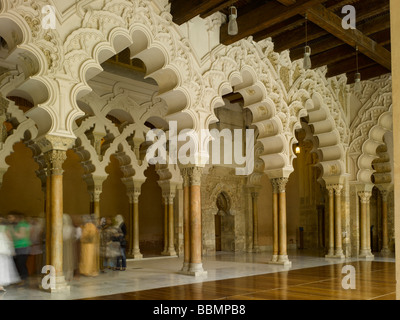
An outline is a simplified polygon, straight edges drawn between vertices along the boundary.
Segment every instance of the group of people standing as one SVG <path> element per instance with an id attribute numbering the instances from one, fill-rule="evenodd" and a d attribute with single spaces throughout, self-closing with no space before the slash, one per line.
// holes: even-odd
<path id="1" fill-rule="evenodd" d="M 39 218 L 27 218 L 22 214 L 18 212 L 10 212 L 6 218 L 0 217 L 0 291 L 6 291 L 5 286 L 16 283 L 24 284 L 29 275 L 37 273 L 42 264 L 43 250 L 42 236 L 43 230 L 43 221 Z"/>
<path id="2" fill-rule="evenodd" d="M 122 215 L 118 215 L 113 218 L 107 217 L 97 219 L 92 215 L 86 215 L 74 220 L 67 214 L 63 214 L 63 272 L 67 282 L 80 275 L 89 276 L 97 276 L 100 272 L 104 272 L 108 269 L 126 271 L 126 240 L 127 230 Z M 39 274 L 45 263 L 45 237 L 43 218 L 25 218 L 23 214 L 12 211 L 6 218 L 0 217 L 0 291 L 6 291 L 5 287 L 15 283 L 24 284 L 29 276 Z"/>
<path id="3" fill-rule="evenodd" d="M 74 275 L 96 276 L 101 272 L 105 272 L 106 269 L 119 270 L 126 271 L 126 236 L 127 232 L 126 225 L 122 216 L 118 215 L 113 219 L 110 217 L 100 219 L 99 224 L 93 215 L 87 215 L 82 218 L 83 222 L 80 227 L 75 228 L 69 215 L 64 214 L 63 223 L 63 258 L 64 256 L 63 267 L 64 275 L 67 281 L 71 281 Z"/>

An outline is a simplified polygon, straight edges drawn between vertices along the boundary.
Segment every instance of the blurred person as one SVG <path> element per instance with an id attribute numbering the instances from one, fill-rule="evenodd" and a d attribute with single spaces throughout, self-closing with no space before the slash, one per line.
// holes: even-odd
<path id="1" fill-rule="evenodd" d="M 19 282 L 20 278 L 14 262 L 13 257 L 15 254 L 14 246 L 9 228 L 8 227 L 4 218 L 0 217 L 0 291 L 4 292 L 7 290 L 3 287 Z"/>
<path id="2" fill-rule="evenodd" d="M 22 213 L 15 212 L 11 212 L 8 217 L 8 218 L 12 225 L 10 232 L 12 236 L 13 241 L 16 255 L 15 253 L 14 259 L 18 272 L 23 284 L 29 276 L 27 265 L 27 261 L 30 251 L 31 242 L 30 239 L 30 225 L 27 221 Z"/>
<path id="3" fill-rule="evenodd" d="M 113 223 L 112 219 L 108 217 L 106 220 L 106 227 L 104 231 L 104 241 L 106 246 L 105 259 L 105 266 L 109 269 L 116 270 L 116 266 L 117 258 L 121 255 L 120 242 L 120 235 L 119 231 Z"/>
<path id="4" fill-rule="evenodd" d="M 105 272 L 105 268 L 107 267 L 106 262 L 106 251 L 107 245 L 106 232 L 108 225 L 107 226 L 107 221 L 105 217 L 102 217 L 100 220 L 99 226 L 98 226 L 100 238 L 100 249 L 99 253 L 100 263 L 100 270 L 101 272 Z"/>
<path id="5" fill-rule="evenodd" d="M 98 257 L 99 237 L 99 233 L 97 228 L 95 224 L 90 215 L 88 215 L 83 217 L 82 233 L 80 238 L 81 248 L 81 253 L 79 266 L 79 270 L 80 274 L 87 276 L 97 276 L 99 272 L 99 261 Z"/>
<path id="6" fill-rule="evenodd" d="M 70 282 L 73 278 L 78 266 L 77 256 L 76 235 L 76 229 L 72 221 L 71 217 L 67 214 L 63 214 L 63 270 L 66 281 Z"/>
<path id="7" fill-rule="evenodd" d="M 119 235 L 120 249 L 120 254 L 117 258 L 117 261 L 116 270 L 126 271 L 126 247 L 127 243 L 126 239 L 127 229 L 122 215 L 117 215 L 115 218 L 115 225 L 118 230 Z"/>
<path id="8" fill-rule="evenodd" d="M 44 219 L 36 217 L 28 218 L 28 222 L 30 223 L 30 240 L 31 242 L 30 255 L 28 259 L 28 265 L 30 270 L 29 274 L 34 275 L 41 274 L 41 269 L 43 265 L 43 246 L 44 224 Z"/>

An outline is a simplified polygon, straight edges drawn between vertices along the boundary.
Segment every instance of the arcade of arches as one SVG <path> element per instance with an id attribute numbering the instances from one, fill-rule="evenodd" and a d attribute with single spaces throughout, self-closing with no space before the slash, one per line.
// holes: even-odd
<path id="1" fill-rule="evenodd" d="M 218 13 L 204 19 L 196 18 L 182 26 L 173 24 L 167 0 L 65 1 L 61 4 L 50 0 L 0 1 L 0 120 L 0 214 L 5 215 L 12 210 L 45 218 L 51 235 L 47 242 L 49 261 L 56 266 L 59 288 L 63 285 L 62 256 L 62 213 L 68 213 L 77 224 L 80 216 L 91 213 L 99 217 L 123 215 L 128 226 L 128 256 L 133 259 L 165 255 L 185 257 L 181 272 L 195 276 L 207 273 L 202 264 L 202 257 L 219 251 L 242 252 L 267 252 L 271 263 L 291 266 L 288 249 L 311 249 L 328 258 L 341 260 L 346 257 L 373 259 L 375 253 L 391 255 L 395 252 L 394 191 L 394 149 L 392 103 L 392 75 L 388 74 L 362 82 L 362 90 L 356 93 L 344 75 L 326 78 L 326 67 L 304 71 L 301 60 L 291 61 L 288 52 L 276 53 L 271 39 L 254 42 L 250 37 L 227 46 L 219 44 L 219 28 L 224 21 Z M 192 165 L 148 164 L 145 156 L 151 145 L 145 138 L 150 129 L 158 128 L 170 134 L 170 123 L 176 121 L 178 130 L 189 129 L 196 133 L 203 129 L 241 131 L 244 138 L 247 129 L 254 129 L 254 169 L 246 175 L 238 175 L 236 169 L 242 164 L 209 164 L 201 157 L 208 152 L 206 143 L 196 144 L 199 161 Z M 40 28 L 44 5 L 56 7 L 56 29 Z M 229 142 L 225 137 L 221 149 Z"/>

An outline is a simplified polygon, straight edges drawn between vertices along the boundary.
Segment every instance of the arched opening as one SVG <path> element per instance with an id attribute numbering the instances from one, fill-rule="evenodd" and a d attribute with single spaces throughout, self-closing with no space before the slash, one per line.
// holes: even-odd
<path id="1" fill-rule="evenodd" d="M 71 149 L 67 151 L 67 157 L 63 164 L 63 188 L 64 200 L 63 202 L 64 212 L 70 215 L 75 225 L 80 220 L 78 218 L 88 214 L 93 214 L 90 210 L 90 198 L 85 181 L 83 179 L 84 171 L 81 165 L 81 160 L 77 154 Z"/>
<path id="2" fill-rule="evenodd" d="M 160 179 L 156 172 L 154 165 L 150 165 L 144 173 L 146 178 L 146 180 L 141 187 L 141 194 L 139 198 L 140 233 L 140 248 L 144 258 L 154 256 L 161 256 L 164 246 L 164 227 L 166 222 L 164 220 L 164 203 L 161 189 L 157 182 Z"/>
<path id="3" fill-rule="evenodd" d="M 34 160 L 32 156 L 32 151 L 22 142 L 18 142 L 13 147 L 13 152 L 6 160 L 10 167 L 4 175 L 0 195 L 0 215 L 6 215 L 9 211 L 16 210 L 30 217 L 44 217 L 45 208 L 44 207 L 44 194 L 42 188 L 42 181 L 37 177 L 36 172 L 38 165 Z"/>

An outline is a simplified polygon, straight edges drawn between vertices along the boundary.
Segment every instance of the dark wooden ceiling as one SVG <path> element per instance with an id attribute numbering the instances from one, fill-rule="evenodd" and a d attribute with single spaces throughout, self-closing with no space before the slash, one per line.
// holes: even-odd
<path id="1" fill-rule="evenodd" d="M 302 58 L 304 54 L 306 22 L 307 15 L 307 33 L 308 43 L 312 51 L 311 59 L 313 69 L 327 64 L 329 77 L 346 73 L 348 77 L 348 83 L 353 83 L 357 67 L 356 60 L 356 47 L 359 48 L 358 59 L 361 78 L 365 80 L 391 72 L 390 19 L 389 0 L 238 0 L 234 1 L 212 0 L 170 0 L 173 21 L 179 25 L 184 23 L 196 16 L 204 18 L 218 11 L 227 15 L 229 6 L 233 5 L 237 7 L 239 32 L 235 37 L 227 34 L 227 24 L 222 25 L 220 32 L 221 43 L 228 45 L 248 36 L 253 36 L 253 40 L 258 41 L 271 37 L 275 47 L 275 51 L 280 52 L 289 49 L 293 61 Z M 352 5 L 356 8 L 357 30 L 343 29 L 341 20 L 347 15 L 342 13 L 342 8 L 346 5 Z"/>

